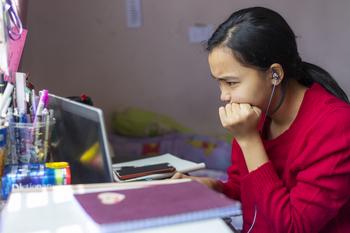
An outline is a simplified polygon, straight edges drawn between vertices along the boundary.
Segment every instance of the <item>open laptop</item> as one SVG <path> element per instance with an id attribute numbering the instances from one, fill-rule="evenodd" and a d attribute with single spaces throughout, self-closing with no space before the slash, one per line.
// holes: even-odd
<path id="1" fill-rule="evenodd" d="M 53 109 L 56 121 L 52 133 L 50 156 L 48 160 L 53 161 L 67 161 L 70 165 L 72 184 L 99 183 L 106 182 L 112 182 L 113 178 L 110 153 L 102 110 L 98 108 L 84 104 L 62 97 L 50 94 L 49 97 L 48 109 Z"/>

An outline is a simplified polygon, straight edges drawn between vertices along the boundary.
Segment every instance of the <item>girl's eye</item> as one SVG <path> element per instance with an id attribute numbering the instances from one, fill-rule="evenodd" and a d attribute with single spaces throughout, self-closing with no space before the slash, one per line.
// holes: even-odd
<path id="1" fill-rule="evenodd" d="M 237 84 L 239 82 L 231 82 L 227 81 L 226 83 L 230 86 L 233 86 Z"/>

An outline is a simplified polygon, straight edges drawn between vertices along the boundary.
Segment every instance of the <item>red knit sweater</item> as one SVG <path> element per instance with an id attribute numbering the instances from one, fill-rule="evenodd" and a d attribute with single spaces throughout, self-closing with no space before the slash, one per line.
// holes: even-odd
<path id="1" fill-rule="evenodd" d="M 233 140 L 232 153 L 232 165 L 228 170 L 229 178 L 228 182 L 223 184 L 224 193 L 228 196 L 241 201 L 243 210 L 243 231 L 247 232 L 252 224 L 256 208 L 256 220 L 251 232 L 266 233 L 309 232 L 350 233 L 350 106 L 327 92 L 324 88 L 317 84 L 315 84 L 307 90 L 296 118 L 288 129 L 275 139 L 263 141 L 267 153 L 270 161 L 253 171 L 249 173 L 241 150 L 237 143 Z"/>

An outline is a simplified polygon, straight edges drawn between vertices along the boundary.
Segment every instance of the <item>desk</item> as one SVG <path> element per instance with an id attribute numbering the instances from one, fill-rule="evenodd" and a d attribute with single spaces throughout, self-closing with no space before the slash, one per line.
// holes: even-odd
<path id="1" fill-rule="evenodd" d="M 12 193 L 8 204 L 1 214 L 1 232 L 6 233 L 14 232 L 19 233 L 29 232 L 34 233 L 65 233 L 69 232 L 80 233 L 97 233 L 99 231 L 93 223 L 89 221 L 85 214 L 81 210 L 73 195 L 75 193 L 79 193 L 136 188 L 149 185 L 151 182 L 138 182 L 137 186 L 132 183 L 122 184 L 117 185 L 114 183 L 104 184 L 56 186 L 49 188 L 44 188 L 39 190 L 33 189 L 24 190 L 24 191 L 19 190 Z M 169 226 L 133 231 L 133 233 L 160 233 L 168 232 L 172 233 L 179 232 L 206 232 L 211 233 L 217 231 L 224 233 L 229 233 L 233 231 L 220 219 L 211 219 L 207 220 L 173 225 Z M 164 183 L 161 181 L 154 181 L 153 183 Z M 176 182 L 182 181 L 178 179 Z"/>

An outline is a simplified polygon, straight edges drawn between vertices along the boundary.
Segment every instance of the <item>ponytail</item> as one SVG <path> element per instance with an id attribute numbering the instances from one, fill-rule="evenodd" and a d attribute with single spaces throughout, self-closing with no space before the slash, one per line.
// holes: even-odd
<path id="1" fill-rule="evenodd" d="M 318 83 L 335 96 L 344 101 L 348 103 L 349 103 L 349 100 L 346 94 L 328 72 L 323 69 L 322 68 L 310 63 L 306 62 L 302 61 L 304 62 L 301 62 L 301 79 L 297 81 L 306 86 L 311 86 L 314 82 Z"/>

